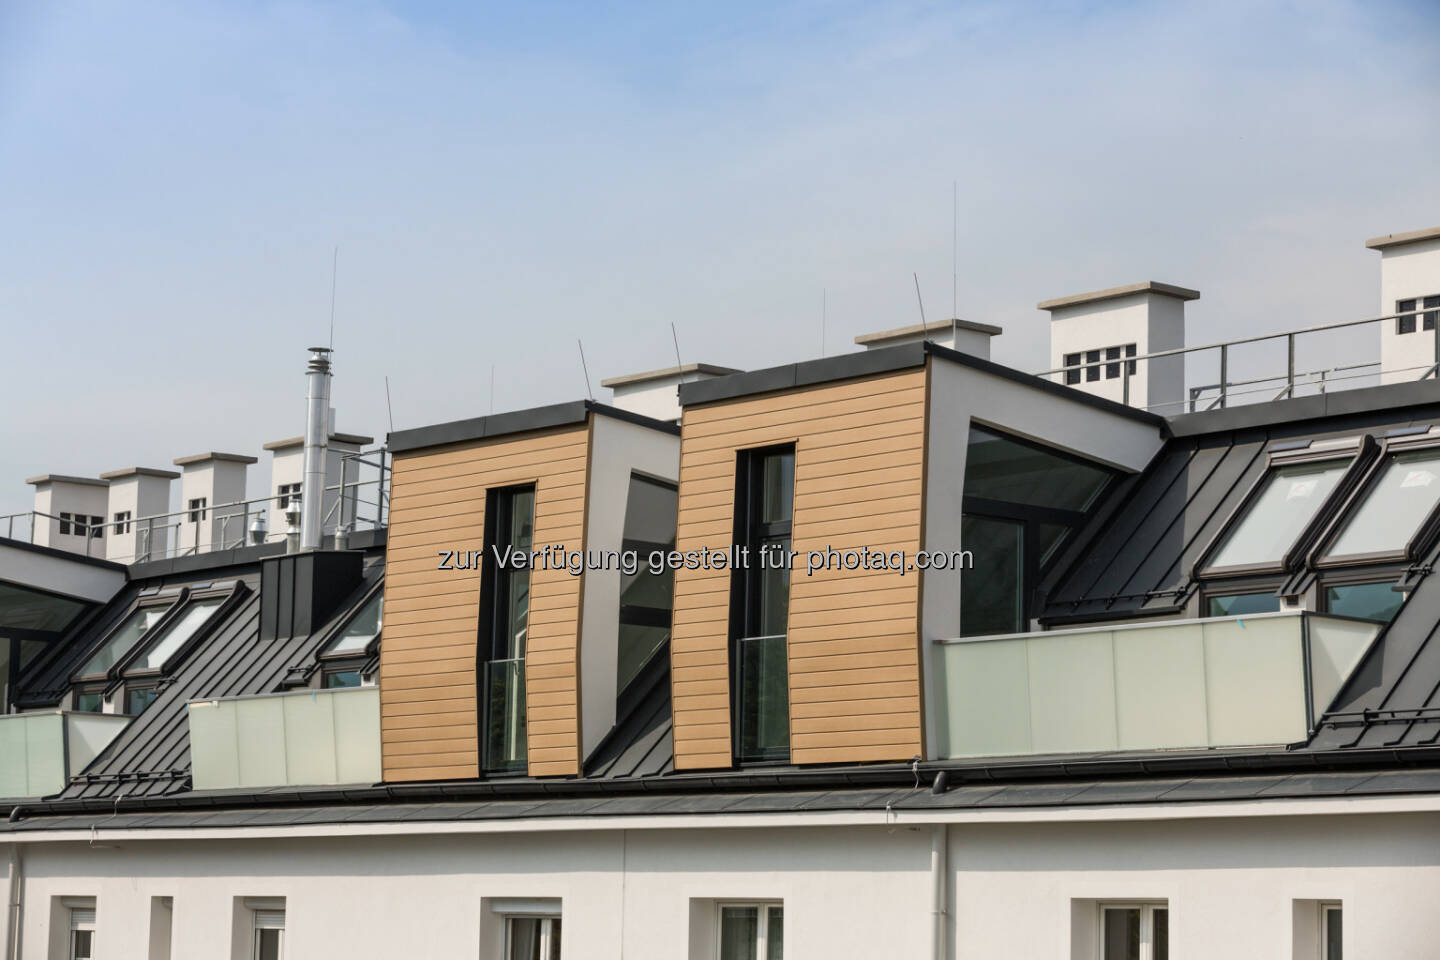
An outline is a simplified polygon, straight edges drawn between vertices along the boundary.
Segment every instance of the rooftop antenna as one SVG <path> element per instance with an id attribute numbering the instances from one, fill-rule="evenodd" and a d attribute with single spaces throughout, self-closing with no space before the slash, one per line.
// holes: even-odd
<path id="1" fill-rule="evenodd" d="M 390 430 L 393 434 L 394 431 L 393 414 L 393 409 L 391 402 L 390 389 L 388 379 L 388 375 L 384 377 L 387 406 L 387 413 L 389 418 Z"/>
<path id="2" fill-rule="evenodd" d="M 958 181 L 952 180 L 952 318 L 958 318 Z"/>
<path id="3" fill-rule="evenodd" d="M 826 341 L 826 326 L 828 301 L 828 291 L 822 287 L 822 313 L 821 336 L 821 357 L 825 357 Z"/>
<path id="4" fill-rule="evenodd" d="M 334 249 L 332 260 L 332 285 L 330 309 L 330 323 L 329 346 L 333 353 L 335 311 L 336 293 L 336 282 L 338 271 L 338 243 Z"/>
<path id="5" fill-rule="evenodd" d="M 678 345 L 678 337 L 673 320 L 670 324 L 672 332 L 672 341 L 674 346 L 677 364 L 677 369 L 683 366 Z"/>
<path id="6" fill-rule="evenodd" d="M 495 374 L 495 365 L 492 363 L 490 370 L 489 401 L 489 411 L 493 416 L 494 410 L 494 396 Z"/>
<path id="7" fill-rule="evenodd" d="M 587 394 L 592 403 L 594 399 L 590 384 L 590 380 L 583 350 L 583 342 L 577 338 L 577 344 L 579 348 L 580 356 L 582 363 L 582 370 L 584 374 L 587 390 Z"/>
<path id="8" fill-rule="evenodd" d="M 928 334 L 928 324 L 925 317 L 918 278 L 918 273 L 911 273 L 914 280 L 915 287 L 922 323 L 923 330 Z"/>

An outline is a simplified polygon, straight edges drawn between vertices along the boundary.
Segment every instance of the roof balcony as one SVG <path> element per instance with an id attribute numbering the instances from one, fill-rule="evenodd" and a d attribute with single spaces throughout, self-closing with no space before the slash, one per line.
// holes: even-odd
<path id="1" fill-rule="evenodd" d="M 82 772 L 111 742 L 133 718 L 123 715 L 55 711 L 0 716 L 0 798 L 14 799 L 47 797 L 60 793 L 74 776 Z"/>
<path id="2" fill-rule="evenodd" d="M 311 689 L 275 694 L 192 701 L 187 705 L 193 787 L 197 790 L 211 790 L 374 783 L 380 780 L 380 703 L 378 686 L 327 689 Z"/>
<path id="3" fill-rule="evenodd" d="M 940 758 L 958 758 L 1195 749 L 1285 744 L 1304 741 L 1383 626 L 1376 622 L 1296 611 L 1250 616 L 1132 623 L 1034 633 L 971 637 L 940 642 L 936 729 Z"/>

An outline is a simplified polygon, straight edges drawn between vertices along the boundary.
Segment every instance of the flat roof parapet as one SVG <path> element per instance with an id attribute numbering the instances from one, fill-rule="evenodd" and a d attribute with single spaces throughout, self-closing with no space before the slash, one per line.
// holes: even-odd
<path id="1" fill-rule="evenodd" d="M 211 451 L 194 455 L 178 458 L 173 461 L 174 465 L 186 466 L 211 461 L 224 461 L 248 464 L 258 463 L 258 458 L 244 455 Z"/>
<path id="2" fill-rule="evenodd" d="M 65 483 L 104 487 L 109 485 L 108 479 L 101 479 L 55 474 L 46 474 L 27 478 L 26 483 L 37 486 L 50 483 Z"/>
<path id="3" fill-rule="evenodd" d="M 174 479 L 180 476 L 179 472 L 139 466 L 108 471 L 100 474 L 100 479 L 110 481 L 128 478 L 132 476 L 147 476 L 168 479 Z"/>
<path id="4" fill-rule="evenodd" d="M 1176 298 L 1185 301 L 1197 300 L 1201 297 L 1199 291 L 1170 284 L 1153 281 L 1147 281 L 1042 301 L 1037 304 L 1037 308 L 1048 311 L 1120 298 L 1142 293 L 1152 293 Z"/>
<path id="5" fill-rule="evenodd" d="M 1392 247 L 1434 239 L 1440 239 L 1440 226 L 1400 233 L 1388 234 L 1372 238 L 1366 241 L 1365 246 L 1370 249 L 1382 250 Z"/>
<path id="6" fill-rule="evenodd" d="M 916 324 L 855 336 L 854 341 L 857 345 L 868 346 L 872 344 L 882 344 L 889 341 L 910 338 L 918 334 L 931 334 L 942 335 L 953 328 L 993 336 L 999 335 L 1004 331 L 1000 326 L 955 318 L 930 324 Z"/>
<path id="7" fill-rule="evenodd" d="M 363 446 L 374 442 L 374 438 L 367 436 L 335 432 L 330 434 L 328 439 L 332 441 Z M 268 442 L 262 445 L 263 450 L 270 451 L 285 449 L 296 446 L 302 446 L 304 442 L 304 436 L 296 436 L 280 440 Z"/>
<path id="8" fill-rule="evenodd" d="M 671 367 L 608 378 L 601 381 L 601 387 L 612 388 L 619 386 L 629 386 L 651 381 L 692 374 L 698 374 L 708 376 L 724 376 L 744 372 L 738 369 L 705 363 L 690 363 Z"/>

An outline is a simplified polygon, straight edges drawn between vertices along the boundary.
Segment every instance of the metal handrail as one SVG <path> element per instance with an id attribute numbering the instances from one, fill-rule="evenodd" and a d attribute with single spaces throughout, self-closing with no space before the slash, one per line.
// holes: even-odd
<path id="1" fill-rule="evenodd" d="M 1113 358 L 1104 358 L 1042 371 L 1034 375 L 1044 378 L 1097 366 L 1121 364 L 1123 404 L 1130 405 L 1131 368 L 1140 362 L 1213 350 L 1219 350 L 1220 382 L 1197 390 L 1216 389 L 1219 397 L 1206 409 L 1225 408 L 1232 393 L 1229 387 L 1257 381 L 1234 383 L 1228 380 L 1229 350 L 1234 346 L 1283 339 L 1287 341 L 1287 371 L 1284 377 L 1286 385 L 1275 399 L 1294 395 L 1298 378 L 1320 377 L 1322 383 L 1334 382 L 1323 377 L 1327 370 L 1297 372 L 1295 368 L 1295 341 L 1297 336 L 1391 321 L 1406 317 L 1420 318 L 1424 314 L 1437 312 L 1434 307 L 1410 310 L 1359 319 L 1319 325 L 1210 343 L 1149 352 L 1142 355 Z M 1434 326 L 1435 363 L 1422 367 L 1404 368 L 1393 372 L 1406 372 L 1419 369 L 1425 370 L 1417 379 L 1440 378 L 1440 321 Z M 1330 368 L 1330 370 L 1353 369 L 1363 366 L 1379 366 L 1380 360 L 1344 368 Z M 1153 406 L 1184 406 L 1184 400 L 1157 404 Z M 1190 410 L 1195 411 L 1197 395 L 1191 391 Z M 1280 374 L 1267 380 L 1280 381 Z"/>

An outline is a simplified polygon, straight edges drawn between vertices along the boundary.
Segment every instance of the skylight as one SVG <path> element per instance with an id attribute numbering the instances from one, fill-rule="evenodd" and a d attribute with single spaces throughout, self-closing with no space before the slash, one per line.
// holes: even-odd
<path id="1" fill-rule="evenodd" d="M 1395 454 L 1385 464 L 1360 507 L 1354 512 L 1329 550 L 1329 557 L 1402 553 L 1406 549 L 1424 521 L 1440 501 L 1440 451 L 1434 448 Z"/>
<path id="2" fill-rule="evenodd" d="M 133 663 L 129 669 L 137 671 L 160 670 L 168 659 L 193 636 L 223 601 L 222 597 L 191 602 L 154 645 Z"/>
<path id="3" fill-rule="evenodd" d="M 131 649 L 165 613 L 169 606 L 154 605 L 137 608 L 113 631 L 100 649 L 93 655 L 79 673 L 83 676 L 94 676 L 103 675 Z"/>
<path id="4" fill-rule="evenodd" d="M 1296 540 L 1335 488 L 1351 463 L 1349 458 L 1294 464 L 1273 469 L 1264 487 L 1229 533 L 1209 563 L 1209 567 L 1238 567 L 1281 563 Z"/>
<path id="5" fill-rule="evenodd" d="M 383 595 L 378 593 L 370 601 L 366 603 L 324 653 L 328 655 L 358 654 L 363 652 L 369 644 L 381 632 Z"/>

